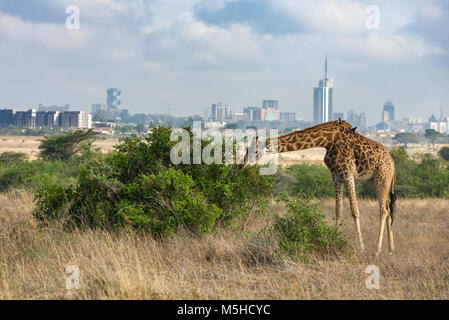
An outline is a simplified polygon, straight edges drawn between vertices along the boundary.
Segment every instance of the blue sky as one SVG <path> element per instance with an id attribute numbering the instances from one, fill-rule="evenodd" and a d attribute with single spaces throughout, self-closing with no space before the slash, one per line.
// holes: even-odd
<path id="1" fill-rule="evenodd" d="M 74 109 L 90 110 L 91 103 L 104 102 L 107 87 L 121 87 L 123 105 L 133 113 L 166 113 L 169 106 L 176 115 L 200 114 L 213 103 L 221 99 L 229 103 L 235 112 L 249 105 L 260 105 L 263 99 L 278 99 L 282 111 L 296 112 L 303 119 L 312 119 L 312 88 L 322 76 L 324 55 L 327 50 L 329 58 L 329 73 L 335 82 L 334 110 L 346 113 L 349 109 L 366 113 L 370 124 L 380 121 L 382 103 L 389 98 L 396 104 L 398 117 L 427 116 L 433 111 L 439 113 L 440 105 L 449 113 L 449 1 L 435 0 L 358 1 L 352 0 L 78 0 L 0 0 L 0 107 L 26 108 L 44 104 L 71 104 Z M 80 7 L 80 30 L 69 30 L 65 28 L 66 8 L 70 3 Z M 369 4 L 379 6 L 380 29 L 366 29 L 366 9 Z"/>

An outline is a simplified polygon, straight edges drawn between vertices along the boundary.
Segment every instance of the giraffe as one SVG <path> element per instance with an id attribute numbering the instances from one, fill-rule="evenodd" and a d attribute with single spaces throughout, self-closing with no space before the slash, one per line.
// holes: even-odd
<path id="1" fill-rule="evenodd" d="M 365 250 L 361 233 L 359 216 L 355 188 L 355 180 L 367 180 L 374 192 L 379 203 L 380 213 L 380 223 L 376 257 L 381 253 L 382 242 L 386 219 L 390 255 L 394 249 L 394 244 L 392 228 L 394 209 L 396 197 L 394 193 L 395 173 L 394 162 L 388 151 L 382 144 L 367 138 L 360 134 L 348 122 L 340 120 L 320 124 L 309 128 L 277 137 L 278 153 L 321 147 L 326 149 L 324 160 L 326 166 L 331 171 L 336 197 L 336 225 L 339 226 L 343 207 L 343 187 L 346 189 L 355 226 L 361 250 Z M 244 158 L 243 168 L 248 164 L 248 151 Z M 266 139 L 266 148 L 270 150 L 271 140 Z M 257 139 L 251 145 L 258 144 Z"/>

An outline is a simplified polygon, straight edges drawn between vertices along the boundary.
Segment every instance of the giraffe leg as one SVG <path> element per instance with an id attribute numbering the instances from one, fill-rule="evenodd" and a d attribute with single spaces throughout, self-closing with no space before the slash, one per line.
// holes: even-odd
<path id="1" fill-rule="evenodd" d="M 389 215 L 387 209 L 386 210 L 387 202 L 385 198 L 386 197 L 384 197 L 379 200 L 380 210 L 380 224 L 379 233 L 378 244 L 377 248 L 376 257 L 381 253 L 383 236 L 385 225 L 386 220 Z M 386 227 L 390 229 L 391 226 Z"/>
<path id="2" fill-rule="evenodd" d="M 377 250 L 376 257 L 381 253 L 383 236 L 386 221 L 387 223 L 387 229 L 389 244 L 389 249 L 391 254 L 394 249 L 394 246 L 392 229 L 391 224 L 391 218 L 389 206 L 389 192 L 393 175 L 391 168 L 386 166 L 374 174 L 374 180 L 372 184 L 374 188 L 379 202 L 380 212 L 380 222 L 378 244 Z"/>
<path id="3" fill-rule="evenodd" d="M 390 254 L 392 254 L 394 250 L 394 244 L 392 228 L 391 224 L 392 220 L 390 215 L 388 215 L 387 220 L 387 228 L 389 244 L 389 248 Z"/>
<path id="4" fill-rule="evenodd" d="M 345 182 L 345 186 L 347 191 L 350 204 L 351 210 L 354 220 L 357 233 L 361 250 L 363 251 L 364 250 L 364 246 L 362 237 L 361 233 L 359 217 L 359 212 L 357 204 L 356 196 L 354 179 L 352 178 L 351 178 Z"/>
<path id="5" fill-rule="evenodd" d="M 334 185 L 336 197 L 336 226 L 339 226 L 340 224 L 343 207 L 343 186 L 340 180 L 337 176 L 333 174 L 332 176 L 333 178 Z"/>

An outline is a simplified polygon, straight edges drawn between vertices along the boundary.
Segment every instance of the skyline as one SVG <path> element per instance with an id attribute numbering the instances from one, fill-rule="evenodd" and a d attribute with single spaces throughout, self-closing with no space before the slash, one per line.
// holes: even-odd
<path id="1" fill-rule="evenodd" d="M 322 62 L 326 51 L 332 61 L 328 75 L 336 80 L 333 112 L 365 112 L 370 126 L 380 120 L 380 109 L 389 98 L 394 102 L 399 119 L 409 116 L 427 118 L 431 113 L 439 114 L 441 104 L 445 113 L 449 113 L 448 52 L 449 7 L 447 1 L 399 1 L 392 3 L 385 1 L 311 1 L 293 2 L 285 0 L 275 1 L 130 1 L 119 0 L 101 1 L 58 1 L 54 0 L 32 1 L 0 1 L 0 57 L 5 63 L 0 68 L 4 76 L 0 81 L 0 107 L 24 108 L 44 104 L 71 105 L 73 109 L 89 111 L 92 104 L 106 102 L 105 89 L 114 87 L 122 89 L 122 106 L 132 113 L 162 113 L 170 107 L 173 115 L 182 116 L 202 113 L 210 104 L 222 101 L 229 103 L 235 111 L 268 99 L 278 100 L 280 110 L 294 113 L 306 120 L 313 119 L 313 96 L 311 92 L 323 75 Z M 80 30 L 67 30 L 65 7 L 72 3 L 80 7 Z M 368 30 L 365 25 L 367 5 L 379 5 L 380 29 Z"/>

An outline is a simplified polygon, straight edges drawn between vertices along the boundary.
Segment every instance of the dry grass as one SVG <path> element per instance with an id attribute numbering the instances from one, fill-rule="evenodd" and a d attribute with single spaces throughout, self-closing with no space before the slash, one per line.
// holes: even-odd
<path id="1" fill-rule="evenodd" d="M 279 252 L 275 244 L 256 238 L 255 234 L 271 223 L 270 215 L 283 212 L 284 208 L 278 204 L 271 205 L 268 216 L 251 215 L 248 219 L 212 235 L 195 236 L 184 232 L 162 243 L 146 236 L 135 234 L 129 230 L 118 233 L 95 230 L 79 231 L 70 233 L 62 232 L 58 227 L 39 229 L 32 217 L 32 195 L 16 191 L 0 196 L 0 299 L 405 299 L 449 299 L 449 200 L 399 200 L 394 228 L 397 250 L 392 257 L 387 253 L 385 241 L 384 252 L 378 262 L 373 259 L 378 227 L 378 205 L 372 201 L 360 201 L 362 228 L 367 250 L 363 255 L 354 249 L 336 258 L 313 257 L 311 264 L 304 264 Z M 365 285 L 365 267 L 375 263 L 381 268 L 380 290 L 368 290 Z M 81 272 L 81 288 L 77 290 L 66 290 L 66 265 L 78 265 Z M 346 202 L 344 230 L 351 244 L 356 244 L 354 228 Z M 325 200 L 322 205 L 329 217 L 333 217 L 333 200 Z"/>
<path id="2" fill-rule="evenodd" d="M 39 158 L 39 146 L 43 137 L 27 136 L 10 136 L 0 135 L 0 154 L 4 152 L 10 152 L 25 153 L 30 161 L 35 160 Z M 101 151 L 106 152 L 113 150 L 113 146 L 119 142 L 119 138 L 107 137 L 109 138 L 96 140 L 93 144 L 93 148 L 99 148 Z"/>

